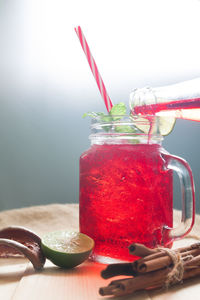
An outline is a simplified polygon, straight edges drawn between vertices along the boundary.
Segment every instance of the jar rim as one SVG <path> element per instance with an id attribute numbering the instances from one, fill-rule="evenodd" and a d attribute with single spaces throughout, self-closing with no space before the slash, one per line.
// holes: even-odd
<path id="1" fill-rule="evenodd" d="M 91 124 L 91 128 L 97 124 L 109 124 L 113 125 L 116 124 L 118 125 L 128 123 L 126 124 L 130 123 L 130 125 L 133 125 L 137 123 L 144 125 L 157 124 L 159 119 L 159 116 L 151 115 L 144 115 L 146 116 L 138 115 L 106 115 L 100 116 L 102 115 L 99 115 L 92 117 Z"/>
<path id="2" fill-rule="evenodd" d="M 146 142 L 150 140 L 153 142 L 160 143 L 162 140 L 162 136 L 159 131 L 158 121 L 157 123 L 158 117 L 156 116 L 152 116 L 130 115 L 110 115 L 106 116 L 104 115 L 102 116 L 98 116 L 93 118 L 91 124 L 91 131 L 90 140 L 102 141 L 104 140 L 113 142 L 117 140 L 136 140 L 140 138 Z"/>
<path id="3" fill-rule="evenodd" d="M 132 114 L 127 114 L 121 115 L 119 114 L 115 115 L 111 114 L 105 115 L 107 114 L 99 115 L 97 113 L 96 117 L 95 115 L 92 116 L 92 120 L 98 120 L 102 121 L 105 120 L 109 120 L 111 121 L 117 119 L 121 120 L 126 119 L 134 120 L 141 119 L 154 120 L 159 119 L 159 116 L 153 115 L 146 115 L 138 114 L 140 115 Z"/>

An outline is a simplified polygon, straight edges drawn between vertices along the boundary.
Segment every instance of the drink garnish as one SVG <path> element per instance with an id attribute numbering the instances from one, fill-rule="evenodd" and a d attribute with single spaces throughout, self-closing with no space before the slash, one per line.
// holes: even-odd
<path id="1" fill-rule="evenodd" d="M 122 116 L 126 115 L 127 109 L 126 105 L 123 101 L 119 103 L 114 105 L 108 114 L 106 114 L 102 112 L 90 112 L 84 113 L 83 118 L 87 116 L 94 118 L 99 118 L 99 120 L 105 122 L 119 121 L 124 117 Z M 114 129 L 117 133 L 118 132 L 134 133 L 135 131 L 134 125 L 135 126 L 140 130 L 145 133 L 148 134 L 151 126 L 152 119 L 147 116 L 141 116 L 141 122 L 137 122 L 137 124 L 134 123 L 134 116 L 131 110 L 130 116 L 130 120 L 132 119 L 133 120 L 133 124 L 134 126 L 125 125 L 115 126 Z M 169 134 L 173 129 L 175 125 L 176 119 L 173 117 L 156 116 L 157 122 L 158 123 L 154 122 L 154 123 L 151 130 L 151 134 L 154 134 L 158 127 L 158 132 L 163 136 L 165 136 Z M 106 126 L 104 127 L 105 131 L 109 131 L 110 127 L 111 126 Z"/>
<path id="2" fill-rule="evenodd" d="M 94 118 L 99 117 L 102 121 L 106 121 L 119 120 L 125 115 L 126 115 L 126 111 L 127 109 L 125 103 L 121 102 L 119 103 L 114 105 L 108 114 L 106 114 L 102 112 L 88 112 L 83 114 L 83 118 L 85 118 L 87 116 Z"/>
<path id="3" fill-rule="evenodd" d="M 114 132 L 115 131 L 119 133 L 134 133 L 135 131 L 135 130 L 134 126 L 124 125 L 117 125 L 117 121 L 120 121 L 126 114 L 127 109 L 125 103 L 121 102 L 119 103 L 114 105 L 108 114 L 106 114 L 102 112 L 90 112 L 84 113 L 83 118 L 84 118 L 87 116 L 94 118 L 100 118 L 98 119 L 102 122 L 113 122 L 116 124 L 113 126 L 105 126 L 103 127 L 105 131 L 109 131 L 112 128 L 114 128 Z"/>

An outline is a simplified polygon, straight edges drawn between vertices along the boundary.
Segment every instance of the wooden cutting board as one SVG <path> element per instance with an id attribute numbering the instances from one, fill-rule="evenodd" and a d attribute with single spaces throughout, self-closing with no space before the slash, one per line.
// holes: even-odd
<path id="1" fill-rule="evenodd" d="M 24 259 L 6 259 L 0 258 L 0 300 L 87 300 L 97 300 L 108 299 L 108 297 L 101 297 L 98 293 L 99 288 L 108 284 L 112 280 L 105 280 L 100 277 L 100 272 L 106 266 L 90 262 L 87 262 L 71 270 L 64 270 L 57 267 L 47 261 L 43 270 L 39 272 L 35 272 L 31 264 Z M 0 222 L 1 228 L 10 224 L 25 226 L 35 231 L 41 236 L 46 232 L 64 228 L 74 230 L 78 230 L 78 205 L 74 204 L 60 205 L 59 204 L 27 208 L 3 212 L 0 212 Z M 129 296 L 113 299 L 128 300 L 184 300 L 193 299 L 195 300 L 200 298 L 200 277 L 195 279 L 190 280 L 185 283 L 169 289 L 168 291 L 164 290 L 155 291 L 141 292 Z M 174 243 L 174 248 L 197 242 L 196 237 L 199 233 L 200 223 L 199 215 L 196 219 L 196 225 L 192 233 L 195 236 L 191 239 L 187 238 Z M 180 213 L 177 210 L 174 219 L 177 222 L 180 218 Z"/>
<path id="2" fill-rule="evenodd" d="M 7 300 L 88 300 L 111 299 L 108 297 L 103 297 L 98 294 L 98 291 L 100 287 L 108 285 L 111 279 L 105 280 L 101 278 L 100 273 L 105 266 L 101 264 L 90 262 L 86 262 L 79 266 L 73 269 L 67 270 L 56 267 L 51 262 L 47 261 L 43 270 L 41 271 L 35 271 L 30 263 L 25 260 L 14 259 L 9 265 L 9 260 L 7 260 L 7 264 L 3 265 L 1 260 L 0 269 L 0 299 Z M 171 288 L 167 292 L 166 290 L 150 291 L 143 291 L 122 298 L 118 297 L 113 299 L 126 300 L 178 300 L 199 299 L 200 289 L 200 278 L 195 278 Z M 121 277 L 115 277 L 116 279 Z"/>
<path id="3" fill-rule="evenodd" d="M 111 299 L 108 297 L 101 297 L 98 293 L 99 288 L 102 286 L 106 286 L 111 280 L 105 280 L 100 277 L 100 273 L 104 266 L 104 265 L 88 262 L 87 262 L 73 269 L 69 270 L 60 269 L 47 261 L 45 268 L 41 271 L 35 271 L 30 263 L 22 265 L 15 265 L 9 268 L 6 268 L 7 278 L 11 275 L 13 280 L 6 283 L 6 279 L 5 277 L 3 289 L 0 285 L 1 299 L 6 300 L 75 300 L 90 300 Z M 171 288 L 167 292 L 166 290 L 152 291 L 143 291 L 128 296 L 113 298 L 116 300 L 151 300 L 179 300 L 198 299 L 200 292 L 200 278 L 196 278 Z"/>
<path id="4" fill-rule="evenodd" d="M 31 265 L 29 263 L 23 276 L 15 290 L 12 297 L 12 300 L 38 300 L 42 299 L 55 300 L 84 300 L 107 299 L 100 296 L 98 293 L 99 288 L 108 284 L 111 280 L 105 280 L 100 277 L 100 272 L 105 266 L 97 263 L 87 262 L 75 268 L 70 270 L 66 270 L 58 268 L 48 261 L 45 266 L 44 271 L 35 272 Z M 145 291 L 134 297 L 135 300 L 140 299 L 148 300 L 150 299 Z M 123 299 L 133 299 L 134 296 L 128 296 Z"/>

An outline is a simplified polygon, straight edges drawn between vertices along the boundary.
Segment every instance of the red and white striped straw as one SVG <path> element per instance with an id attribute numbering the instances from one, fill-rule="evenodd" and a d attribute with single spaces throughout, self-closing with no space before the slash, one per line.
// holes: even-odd
<path id="1" fill-rule="evenodd" d="M 106 106 L 108 112 L 110 112 L 111 109 L 113 105 L 111 100 L 106 90 L 105 86 L 94 59 L 92 55 L 87 42 L 84 35 L 82 30 L 80 26 L 79 26 L 75 28 L 75 29 L 83 50 L 85 54 L 92 72 L 97 84 L 102 97 Z"/>

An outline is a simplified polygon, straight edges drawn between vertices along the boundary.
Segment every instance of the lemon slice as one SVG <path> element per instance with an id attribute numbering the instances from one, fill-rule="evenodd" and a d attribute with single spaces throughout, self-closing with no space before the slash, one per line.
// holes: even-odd
<path id="1" fill-rule="evenodd" d="M 165 136 L 169 134 L 173 129 L 175 125 L 176 119 L 177 118 L 166 116 L 167 117 L 160 116 L 156 116 L 156 118 L 154 122 L 150 121 L 148 118 L 142 117 L 137 119 L 137 121 L 140 121 L 134 124 L 136 127 L 146 134 L 150 133 L 153 134 L 159 133 L 163 136 Z M 151 127 L 151 123 L 152 124 L 152 128 L 149 127 Z M 149 130 L 151 129 L 151 131 Z"/>
<path id="2" fill-rule="evenodd" d="M 54 231 L 56 232 L 51 232 L 47 234 L 42 238 L 41 243 L 41 247 L 43 252 L 46 257 L 56 265 L 63 268 L 72 268 L 84 262 L 88 258 L 91 253 L 94 246 L 94 240 L 88 236 L 79 232 L 59 231 Z"/>

